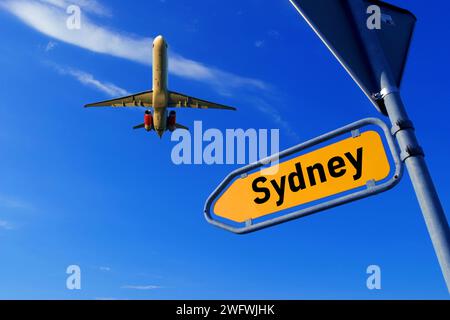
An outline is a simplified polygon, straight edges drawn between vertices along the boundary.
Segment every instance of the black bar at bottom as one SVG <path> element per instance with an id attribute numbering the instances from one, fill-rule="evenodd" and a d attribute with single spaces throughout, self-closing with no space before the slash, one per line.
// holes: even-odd
<path id="1" fill-rule="evenodd" d="M 138 316 L 143 319 L 291 319 L 314 318 L 329 315 L 335 318 L 338 314 L 349 315 L 357 315 L 362 319 L 375 316 L 386 317 L 386 310 L 395 311 L 404 316 L 408 314 L 415 315 L 419 311 L 432 310 L 436 312 L 442 308 L 444 312 L 449 310 L 450 300 L 444 301 L 320 301 L 264 300 L 252 301 L 248 300 L 232 301 L 212 301 L 208 300 L 170 301 L 162 301 L 0 301 L 0 307 L 3 312 L 11 311 L 16 317 L 24 312 L 36 315 L 40 314 L 47 315 L 58 315 L 58 319 L 63 319 L 67 316 L 78 316 L 85 318 L 86 316 L 112 314 L 117 317 L 124 316 L 127 320 Z"/>

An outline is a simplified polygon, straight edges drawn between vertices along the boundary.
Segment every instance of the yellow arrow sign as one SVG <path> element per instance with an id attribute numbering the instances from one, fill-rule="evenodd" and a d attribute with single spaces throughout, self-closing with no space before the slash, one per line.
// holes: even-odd
<path id="1" fill-rule="evenodd" d="M 218 216 L 240 223 L 304 204 L 347 191 L 366 185 L 370 181 L 380 181 L 386 178 L 390 172 L 390 165 L 380 135 L 375 131 L 366 131 L 359 136 L 350 138 L 300 156 L 279 164 L 278 171 L 274 174 L 273 167 L 264 169 L 237 180 L 223 193 L 215 203 L 213 211 Z"/>

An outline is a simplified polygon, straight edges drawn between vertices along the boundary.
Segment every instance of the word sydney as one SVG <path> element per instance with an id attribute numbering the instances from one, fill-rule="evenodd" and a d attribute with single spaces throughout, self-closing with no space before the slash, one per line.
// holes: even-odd
<path id="1" fill-rule="evenodd" d="M 355 153 L 347 152 L 340 156 L 336 156 L 331 158 L 325 163 L 318 162 L 303 169 L 302 162 L 295 163 L 293 170 L 290 174 L 282 176 L 279 180 L 273 179 L 269 181 L 266 177 L 262 176 L 253 180 L 252 187 L 254 192 L 261 195 L 254 199 L 255 204 L 263 204 L 270 200 L 273 194 L 277 195 L 276 205 L 281 206 L 284 202 L 286 191 L 296 193 L 306 189 L 311 188 L 324 183 L 331 179 L 336 179 L 348 174 L 352 175 L 354 181 L 358 180 L 362 177 L 363 161 L 363 148 L 358 148 Z"/>

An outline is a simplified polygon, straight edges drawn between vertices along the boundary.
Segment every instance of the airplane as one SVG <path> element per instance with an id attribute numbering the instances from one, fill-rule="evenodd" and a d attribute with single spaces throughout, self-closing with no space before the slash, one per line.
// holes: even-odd
<path id="1" fill-rule="evenodd" d="M 190 130 L 188 128 L 176 122 L 176 112 L 172 110 L 169 114 L 167 108 L 185 108 L 208 109 L 237 110 L 236 108 L 211 102 L 168 90 L 168 53 L 167 55 L 168 46 L 163 36 L 160 35 L 153 40 L 153 90 L 147 91 L 119 98 L 85 105 L 86 108 L 95 107 L 142 107 L 147 108 L 144 115 L 144 123 L 137 125 L 132 129 L 144 129 L 149 132 L 155 130 L 160 139 L 166 130 L 172 132 L 178 129 Z M 151 112 L 148 108 L 153 108 L 153 115 Z"/>

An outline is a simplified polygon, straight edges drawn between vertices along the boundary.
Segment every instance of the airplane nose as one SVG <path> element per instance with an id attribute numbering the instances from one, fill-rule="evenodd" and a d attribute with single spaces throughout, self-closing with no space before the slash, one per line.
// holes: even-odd
<path id="1" fill-rule="evenodd" d="M 153 44 L 155 45 L 157 44 L 164 43 L 165 41 L 163 36 L 162 35 L 158 35 L 160 36 L 157 36 L 154 40 Z"/>

